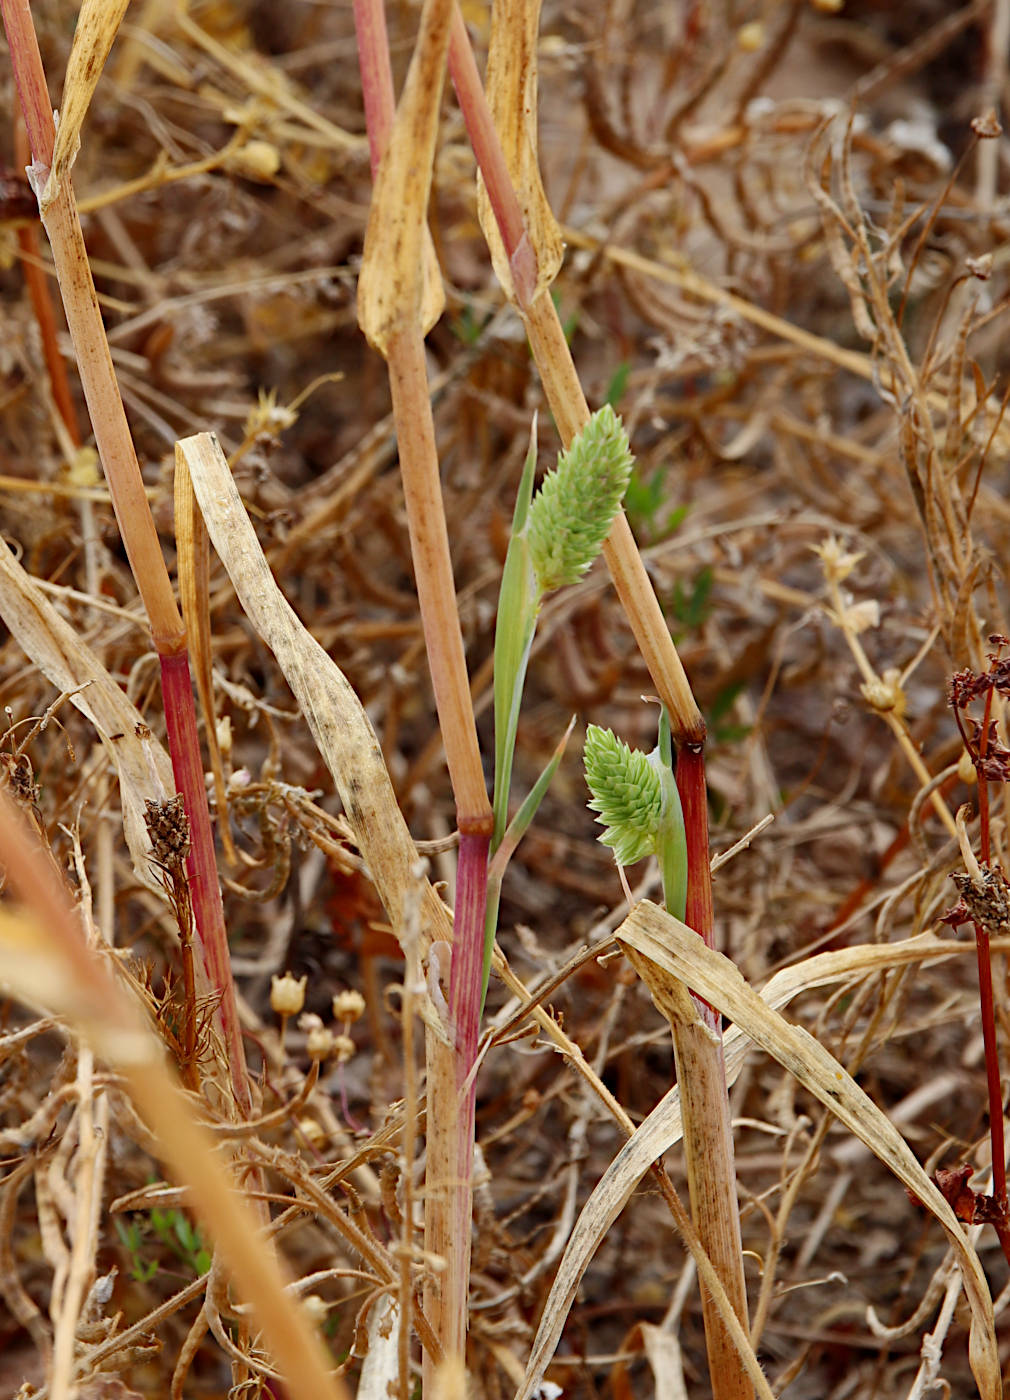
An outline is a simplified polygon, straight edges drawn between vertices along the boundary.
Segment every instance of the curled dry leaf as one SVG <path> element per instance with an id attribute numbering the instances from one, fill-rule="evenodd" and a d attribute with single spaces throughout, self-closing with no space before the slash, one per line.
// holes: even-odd
<path id="1" fill-rule="evenodd" d="M 422 13 L 421 28 L 397 111 L 394 126 L 377 175 L 371 204 L 358 287 L 358 322 L 368 341 L 385 356 L 392 338 L 401 330 L 418 328 L 425 335 L 440 317 L 445 302 L 439 267 L 426 223 L 452 6 L 444 0 L 428 0 Z"/>
<path id="2" fill-rule="evenodd" d="M 61 180 L 69 173 L 80 147 L 80 132 L 94 92 L 130 0 L 84 0 L 77 22 L 68 64 L 51 168 L 39 201 L 42 217 L 57 194 Z"/>
<path id="3" fill-rule="evenodd" d="M 942 1223 L 961 1269 L 972 1310 L 972 1363 L 982 1396 L 994 1399 L 999 1393 L 991 1301 L 977 1258 L 948 1205 L 884 1114 L 874 1105 L 830 1055 L 808 1033 L 787 1023 L 778 1012 L 801 992 L 867 977 L 885 969 L 973 952 L 970 946 L 924 934 L 894 944 L 862 946 L 818 955 L 775 975 L 758 995 L 728 959 L 706 947 L 697 934 L 647 902 L 638 905 L 618 931 L 622 941 L 684 979 L 735 1022 L 723 1036 L 727 1083 L 733 1084 L 756 1040 L 841 1117 L 840 1100 L 832 1097 L 840 1083 L 858 1106 L 858 1125 L 844 1121 Z M 679 1092 L 674 1086 L 625 1143 L 593 1191 L 573 1229 L 544 1310 L 516 1400 L 529 1400 L 547 1369 L 582 1278 L 596 1250 L 651 1165 L 680 1140 L 682 1131 Z M 680 963 L 657 942 L 656 929 L 682 957 Z M 822 1095 L 808 1078 L 827 1084 Z M 767 1024 L 761 1039 L 750 1030 Z"/>
<path id="4" fill-rule="evenodd" d="M 553 282 L 563 260 L 563 244 L 560 229 L 550 208 L 541 179 L 537 144 L 538 96 L 537 51 L 541 0 L 506 0 L 493 6 L 487 68 L 486 89 L 488 102 L 523 214 L 527 235 L 537 260 L 537 292 L 542 292 Z M 478 215 L 496 275 L 511 301 L 516 298 L 509 261 L 483 180 L 478 178 Z"/>
<path id="5" fill-rule="evenodd" d="M 51 604 L 4 543 L 0 545 L 0 615 L 21 648 L 54 686 L 69 693 L 74 706 L 90 721 L 115 765 L 120 784 L 125 834 L 137 878 L 150 889 L 162 892 L 149 865 L 150 842 L 144 820 L 147 801 L 162 802 L 176 791 L 169 755 L 154 737 L 138 711 L 93 652 Z"/>
<path id="6" fill-rule="evenodd" d="M 332 774 L 359 847 L 396 933 L 402 929 L 405 910 L 417 879 L 413 869 L 418 855 L 394 794 L 378 741 L 359 699 L 341 671 L 303 625 L 277 586 L 239 495 L 229 465 L 215 437 L 201 433 L 177 443 L 177 470 L 188 470 L 213 543 L 235 587 L 238 598 L 265 645 L 270 648 L 301 707 L 320 752 Z M 425 949 L 434 938 L 452 942 L 449 914 L 429 883 L 424 880 L 420 922 Z"/>

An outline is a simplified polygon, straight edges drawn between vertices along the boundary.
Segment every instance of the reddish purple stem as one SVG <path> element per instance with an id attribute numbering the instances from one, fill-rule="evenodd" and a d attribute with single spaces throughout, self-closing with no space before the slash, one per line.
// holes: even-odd
<path id="1" fill-rule="evenodd" d="M 190 826 L 191 852 L 185 864 L 196 926 L 208 979 L 216 995 L 220 996 L 218 1013 L 227 1051 L 232 1083 L 237 1103 L 244 1114 L 249 1114 L 250 1104 L 246 1066 L 229 957 L 225 923 L 197 729 L 188 654 L 184 651 L 160 657 L 162 690 L 169 744 L 176 784 L 183 798 Z"/>

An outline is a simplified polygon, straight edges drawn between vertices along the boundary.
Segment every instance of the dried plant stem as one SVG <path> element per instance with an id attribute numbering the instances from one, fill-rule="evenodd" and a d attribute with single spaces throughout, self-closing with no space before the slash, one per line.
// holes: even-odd
<path id="1" fill-rule="evenodd" d="M 545 286 L 537 286 L 537 240 L 521 211 L 513 181 L 500 177 L 506 163 L 456 6 L 450 51 L 450 69 L 511 270 L 513 299 L 522 318 L 544 388 L 565 448 L 589 420 L 589 410 L 555 306 Z M 702 1244 L 710 1256 L 739 1320 L 746 1326 L 747 1315 L 731 1127 L 718 1017 L 699 1001 L 693 1029 L 674 1028 L 678 1073 L 684 1104 L 684 1135 L 693 1215 Z M 604 547 L 605 558 L 642 655 L 670 717 L 671 728 L 679 748 L 678 779 L 688 836 L 689 921 L 711 946 L 713 920 L 703 752 L 706 728 L 625 516 L 619 512 Z M 711 1378 L 716 1400 L 748 1400 L 754 1392 L 724 1319 L 706 1291 L 704 1309 Z M 524 264 L 530 254 L 535 255 L 532 272 Z"/>
<path id="2" fill-rule="evenodd" d="M 1005 1256 L 1010 1263 L 1010 1226 L 1007 1219 L 1008 1211 L 1003 1097 L 996 1030 L 990 930 L 984 921 L 976 919 L 973 923 L 975 940 L 990 1126 L 992 1174 L 992 1197 L 995 1204 L 997 1217 L 993 1222 Z M 975 762 L 979 803 L 981 868 L 972 854 L 962 807 L 956 820 L 957 835 L 962 848 L 966 866 L 975 884 L 984 888 L 982 868 L 989 870 L 991 858 L 991 814 L 985 762 L 989 745 L 995 689 L 991 684 L 986 692 L 983 717 L 979 730 L 977 754 L 971 745 L 959 708 L 954 704 L 954 715 L 966 750 Z"/>
<path id="3" fill-rule="evenodd" d="M 228 1055 L 232 1092 L 241 1111 L 248 1114 L 251 1100 L 239 1023 L 198 740 L 185 632 L 157 536 L 113 368 L 70 179 L 63 179 L 43 216 L 94 432 L 131 568 L 146 609 L 159 658 L 174 777 L 183 796 L 191 827 L 192 853 L 188 865 L 195 919 L 208 977 L 218 1002 L 218 1015 Z M 32 153 L 35 185 L 40 190 L 53 160 L 55 127 L 39 50 L 29 8 L 18 0 L 0 0 L 15 76 Z"/>
<path id="4" fill-rule="evenodd" d="M 455 802 L 460 841 L 449 998 L 449 1047 L 428 1031 L 428 1145 L 425 1204 L 425 1246 L 445 1258 L 445 1273 L 426 1287 L 425 1305 L 445 1356 L 464 1359 L 469 1283 L 475 1093 L 474 1065 L 480 1012 L 488 853 L 493 819 L 483 774 L 455 594 L 425 361 L 424 335 L 442 302 L 434 261 L 428 254 L 426 215 L 451 9 L 450 0 L 427 0 L 395 124 L 392 81 L 380 0 L 355 0 L 355 20 L 375 190 L 359 290 L 359 320 L 366 335 L 387 360 L 418 599 L 440 726 Z M 433 1359 L 425 1354 L 425 1380 L 433 1380 Z"/>
<path id="5" fill-rule="evenodd" d="M 826 577 L 832 612 L 832 619 L 841 631 L 864 680 L 863 693 L 868 703 L 888 725 L 908 763 L 923 788 L 931 787 L 933 779 L 909 733 L 901 712 L 903 697 L 900 689 L 882 679 L 874 669 L 849 618 L 849 612 L 837 578 L 827 569 Z M 930 803 L 950 835 L 957 838 L 955 819 L 939 791 L 933 789 L 930 793 Z"/>
<path id="6" fill-rule="evenodd" d="M 450 1053 L 429 1037 L 429 1172 L 426 1199 L 426 1242 L 446 1258 L 446 1270 L 437 1286 L 426 1291 L 426 1306 L 446 1356 L 464 1356 L 465 1347 L 471 1228 L 473 1142 L 476 1088 L 473 1074 L 480 1011 L 488 852 L 493 822 L 480 759 L 452 575 L 424 359 L 423 337 L 419 327 L 392 336 L 388 353 L 389 372 L 419 604 L 443 741 L 455 798 L 460 840 L 449 1003 Z M 443 1134 L 446 1140 L 439 1146 L 432 1141 Z"/>
<path id="7" fill-rule="evenodd" d="M 698 1019 L 670 1019 L 680 1089 L 684 1144 L 692 1213 L 700 1237 L 714 1262 L 738 1318 L 746 1325 L 747 1305 L 733 1151 L 720 1017 L 704 999 L 691 994 Z M 714 947 L 714 911 L 710 867 L 707 800 L 703 750 L 699 744 L 683 744 L 678 752 L 676 774 L 687 838 L 688 879 L 685 923 L 699 933 L 709 947 Z M 708 1292 L 703 1295 L 703 1310 L 710 1371 L 715 1394 L 749 1396 L 752 1392 L 734 1343 Z M 729 1164 L 720 1172 L 712 1172 L 712 1163 Z"/>
<path id="8" fill-rule="evenodd" d="M 419 329 L 404 330 L 391 338 L 388 354 L 389 376 L 416 582 L 437 709 L 462 833 L 466 831 L 463 822 L 480 826 L 490 812 L 469 689 L 438 470 L 438 460 L 428 389 L 423 338 Z"/>
<path id="9" fill-rule="evenodd" d="M 124 1077 L 129 1093 L 157 1138 L 159 1154 L 177 1180 L 189 1187 L 196 1208 L 232 1271 L 240 1294 L 251 1304 L 294 1400 L 345 1400 L 344 1383 L 329 1374 L 325 1354 L 303 1311 L 286 1287 L 277 1257 L 257 1226 L 257 1220 L 230 1175 L 209 1132 L 196 1122 L 155 1038 L 134 1004 L 85 943 L 60 881 L 54 879 L 38 841 L 31 836 L 8 794 L 0 791 L 0 848 L 10 885 L 37 920 L 28 967 L 10 957 L 7 980 L 23 995 L 51 998 L 54 1011 L 74 1025 L 91 1049 Z"/>
<path id="10" fill-rule="evenodd" d="M 448 1211 L 448 1220 L 437 1225 L 447 1263 L 436 1298 L 429 1293 L 427 1305 L 446 1356 L 465 1354 L 472 1206 L 472 1173 L 476 1083 L 472 1072 L 475 1061 L 482 994 L 482 976 L 488 853 L 493 822 L 481 765 L 452 576 L 421 335 L 418 329 L 393 335 L 388 352 L 389 373 L 417 590 L 440 725 L 456 803 L 460 837 L 449 1003 L 450 1034 L 455 1037 L 451 1080 L 429 1063 L 429 1138 L 446 1132 L 449 1142 L 433 1159 L 445 1180 L 435 1192 L 430 1179 L 427 1198 L 435 1211 Z M 432 1047 L 439 1063 L 445 1063 L 444 1049 Z"/>
<path id="11" fill-rule="evenodd" d="M 740 1319 L 739 1308 L 726 1288 L 698 1231 L 694 1227 L 661 1162 L 654 1162 L 651 1169 L 652 1175 L 667 1206 L 677 1230 L 695 1261 L 712 1303 L 724 1322 L 724 1330 L 735 1359 L 729 1362 L 732 1375 L 739 1366 L 745 1370 L 757 1394 L 768 1400 L 771 1392 L 755 1361 Z M 504 983 L 526 1009 L 548 1040 L 554 1044 L 575 1072 L 579 1075 L 630 1140 L 635 1131 L 635 1124 L 586 1060 L 580 1047 L 566 1035 L 555 1019 L 535 1001 L 531 1001 L 529 990 L 513 971 L 497 947 L 493 955 L 493 965 Z M 532 1393 L 525 1382 L 520 1395 Z M 696 1021 L 698 1016 L 689 1012 L 686 1019 Z M 537 1374 L 538 1379 L 546 1367 L 546 1359 Z"/>
<path id="12" fill-rule="evenodd" d="M 76 1087 L 77 1093 L 77 1147 L 74 1160 L 73 1190 L 76 1209 L 68 1270 L 60 1291 L 54 1278 L 53 1294 L 55 1319 L 50 1394 L 54 1400 L 66 1400 L 73 1395 L 72 1371 L 77 1330 L 88 1284 L 93 1276 L 101 1212 L 109 1121 L 108 1098 L 101 1090 L 96 1094 L 94 1084 L 94 1058 L 89 1048 L 83 1046 L 79 1053 Z"/>
<path id="13" fill-rule="evenodd" d="M 38 235 L 33 224 L 24 224 L 17 229 L 22 271 L 40 334 L 43 354 L 54 402 L 74 447 L 81 445 L 81 435 L 65 364 L 58 347 L 56 321 L 46 275 L 41 262 Z M 19 165 L 26 165 L 31 157 L 23 121 L 19 117 L 16 122 L 15 133 L 16 158 Z"/>

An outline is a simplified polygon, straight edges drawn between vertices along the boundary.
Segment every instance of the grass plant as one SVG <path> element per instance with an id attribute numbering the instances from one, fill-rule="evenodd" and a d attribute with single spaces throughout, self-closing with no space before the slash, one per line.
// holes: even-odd
<path id="1" fill-rule="evenodd" d="M 27 218 L 23 183 L 0 170 L 0 467 L 3 732 L 0 736 L 0 1395 L 310 1395 L 530 1397 L 544 1393 L 882 1400 L 1001 1394 L 1010 1235 L 1005 1164 L 1007 730 L 1005 236 L 1001 220 L 1006 5 L 903 11 L 785 1 L 727 9 L 554 4 L 287 5 L 1 3 L 9 43 L 11 164 L 29 167 L 41 219 Z"/>
<path id="2" fill-rule="evenodd" d="M 32 157 L 32 178 L 46 229 L 94 434 L 130 565 L 148 617 L 160 667 L 166 724 L 176 783 L 183 794 L 190 831 L 187 877 L 195 924 L 201 944 L 206 982 L 217 999 L 231 1091 L 240 1112 L 249 1113 L 251 1100 L 233 982 L 197 730 L 185 632 L 154 525 L 108 347 L 69 174 L 72 157 L 65 153 L 60 168 L 55 169 L 56 130 L 31 12 L 27 6 L 11 3 L 1 10 Z M 64 106 L 79 97 L 78 128 L 87 104 L 81 73 L 69 71 Z M 101 6 L 86 5 L 80 32 L 99 14 Z M 98 52 L 90 67 L 96 82 L 102 59 Z M 63 135 L 72 142 L 77 133 L 65 119 Z"/>

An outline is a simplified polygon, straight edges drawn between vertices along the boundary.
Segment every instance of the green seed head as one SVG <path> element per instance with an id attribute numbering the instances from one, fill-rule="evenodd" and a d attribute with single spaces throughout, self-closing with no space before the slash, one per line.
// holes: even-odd
<path id="1" fill-rule="evenodd" d="M 557 469 L 547 475 L 529 511 L 528 538 L 531 556 L 539 588 L 544 593 L 579 580 L 597 556 L 621 505 L 634 462 L 622 423 L 609 404 L 597 411 L 558 462 Z"/>
<path id="2" fill-rule="evenodd" d="M 632 865 L 654 851 L 662 809 L 661 781 L 657 769 L 644 752 L 632 749 L 617 738 L 611 730 L 590 725 L 587 730 L 584 754 L 586 780 L 593 796 L 588 806 L 600 815 L 596 819 L 606 828 L 598 840 L 613 849 L 616 860 L 622 865 Z"/>

